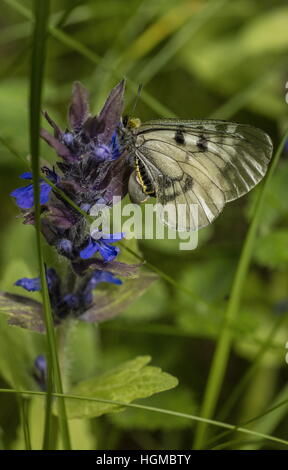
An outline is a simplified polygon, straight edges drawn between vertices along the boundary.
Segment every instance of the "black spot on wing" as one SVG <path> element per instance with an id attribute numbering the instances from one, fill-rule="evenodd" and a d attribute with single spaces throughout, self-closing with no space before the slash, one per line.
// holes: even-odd
<path id="1" fill-rule="evenodd" d="M 185 145 L 185 137 L 183 131 L 181 129 L 177 129 L 175 133 L 174 139 L 177 144 L 181 145 Z"/>
<path id="2" fill-rule="evenodd" d="M 184 183 L 181 189 L 182 190 L 175 191 L 173 183 L 173 180 L 172 180 L 161 175 L 161 178 L 158 180 L 160 184 L 161 190 L 159 194 L 158 192 L 158 201 L 162 204 L 166 204 L 170 202 L 175 200 L 176 198 L 192 189 L 193 185 L 193 179 L 191 176 L 187 175 L 185 177 Z"/>
<path id="3" fill-rule="evenodd" d="M 200 152 L 206 152 L 208 149 L 208 142 L 204 135 L 202 133 L 198 138 L 196 143 L 197 147 Z"/>
<path id="4" fill-rule="evenodd" d="M 163 205 L 175 200 L 175 198 L 179 196 L 182 192 L 176 192 L 174 191 L 173 180 L 169 178 L 162 174 L 161 173 L 158 177 L 158 188 L 159 188 L 156 194 L 158 202 Z"/>

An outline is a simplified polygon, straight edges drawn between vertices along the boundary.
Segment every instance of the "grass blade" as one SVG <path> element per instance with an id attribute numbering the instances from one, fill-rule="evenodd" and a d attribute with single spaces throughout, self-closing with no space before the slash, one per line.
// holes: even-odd
<path id="1" fill-rule="evenodd" d="M 55 390 L 60 393 L 63 393 L 60 370 L 58 359 L 55 333 L 46 278 L 45 268 L 42 248 L 40 220 L 40 197 L 39 174 L 40 170 L 39 159 L 39 143 L 41 111 L 41 102 L 45 57 L 47 29 L 47 22 L 49 15 L 49 0 L 35 0 L 34 5 L 35 19 L 33 36 L 31 69 L 30 84 L 30 120 L 30 149 L 32 164 L 35 210 L 36 243 L 40 274 L 44 316 L 47 338 L 48 384 L 45 423 L 43 448 L 50 448 L 51 436 L 52 402 L 52 398 L 53 382 L 55 382 Z M 58 402 L 61 428 L 65 448 L 70 449 L 70 442 L 67 417 L 65 407 L 65 402 L 62 397 Z"/>
<path id="2" fill-rule="evenodd" d="M 121 401 L 101 399 L 94 397 L 89 397 L 78 395 L 53 393 L 53 396 L 58 397 L 63 397 L 76 400 L 100 402 L 101 403 L 113 404 L 129 408 L 139 409 L 169 415 L 204 423 L 207 425 L 211 425 L 246 434 L 271 441 L 288 446 L 288 441 L 280 438 L 245 428 L 236 426 L 232 424 L 222 422 L 189 414 L 161 408 L 131 403 L 126 403 Z M 33 396 L 45 396 L 44 392 L 25 390 L 6 389 L 0 388 L 0 393 L 7 393 L 24 394 Z"/>
<path id="3" fill-rule="evenodd" d="M 25 445 L 25 450 L 32 450 L 31 444 L 31 440 L 29 424 L 28 417 L 28 400 L 21 396 L 19 401 L 21 413 L 21 418 L 23 430 Z"/>

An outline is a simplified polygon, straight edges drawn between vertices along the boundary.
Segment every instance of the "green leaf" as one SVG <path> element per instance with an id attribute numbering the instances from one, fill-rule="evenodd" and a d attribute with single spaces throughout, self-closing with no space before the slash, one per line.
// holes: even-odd
<path id="1" fill-rule="evenodd" d="M 40 303 L 26 297 L 7 293 L 4 292 L 0 292 L 0 312 L 8 316 L 8 323 L 11 325 L 15 325 L 24 328 L 43 333 L 45 329 L 42 316 L 42 307 Z"/>
<path id="2" fill-rule="evenodd" d="M 280 229 L 264 236 L 258 240 L 257 245 L 254 252 L 254 256 L 256 260 L 260 265 L 270 268 L 284 269 L 288 267 L 288 230 Z"/>
<path id="3" fill-rule="evenodd" d="M 173 388 L 178 384 L 178 380 L 170 374 L 163 372 L 159 367 L 147 366 L 151 359 L 149 356 L 140 356 L 123 364 L 112 370 L 101 375 L 79 383 L 68 392 L 71 394 L 130 403 L 136 399 L 148 397 L 156 393 Z M 123 407 L 106 403 L 72 400 L 66 400 L 68 414 L 69 418 L 73 419 L 78 418 L 88 418 L 97 417 L 110 412 L 120 411 Z"/>

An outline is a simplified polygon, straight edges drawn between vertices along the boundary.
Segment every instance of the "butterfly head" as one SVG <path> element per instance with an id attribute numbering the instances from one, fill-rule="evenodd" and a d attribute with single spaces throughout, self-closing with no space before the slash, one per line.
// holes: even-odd
<path id="1" fill-rule="evenodd" d="M 128 129 L 136 129 L 140 127 L 141 126 L 141 122 L 139 118 L 132 118 L 128 116 L 130 115 L 127 115 L 123 117 L 123 126 Z"/>

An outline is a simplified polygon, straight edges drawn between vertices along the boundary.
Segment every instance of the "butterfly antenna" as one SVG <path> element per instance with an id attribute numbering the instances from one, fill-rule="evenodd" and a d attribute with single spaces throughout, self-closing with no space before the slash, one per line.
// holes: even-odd
<path id="1" fill-rule="evenodd" d="M 123 122 L 124 126 L 126 126 L 130 119 L 134 114 L 136 107 L 138 103 L 143 85 L 141 84 L 139 84 L 137 94 L 134 101 L 133 105 L 130 112 L 127 113 L 123 118 Z"/>
<path id="2" fill-rule="evenodd" d="M 139 101 L 140 96 L 143 86 L 143 84 L 139 84 L 137 94 L 132 108 L 131 115 L 133 116 L 137 105 Z"/>

